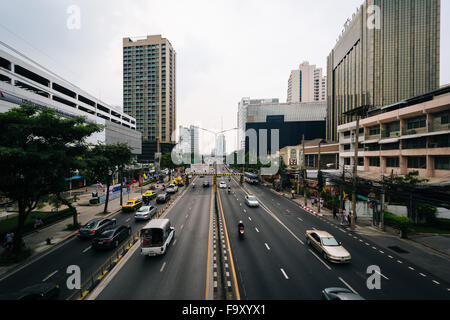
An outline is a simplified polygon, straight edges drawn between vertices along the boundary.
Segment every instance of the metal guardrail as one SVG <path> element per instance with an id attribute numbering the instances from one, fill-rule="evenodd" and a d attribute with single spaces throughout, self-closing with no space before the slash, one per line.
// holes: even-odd
<path id="1" fill-rule="evenodd" d="M 80 288 L 73 292 L 66 300 L 84 300 L 86 297 L 103 279 L 118 263 L 123 257 L 140 239 L 140 232 L 145 225 L 125 240 L 106 261 L 81 284 Z M 173 198 L 167 202 L 163 208 L 159 208 L 154 216 L 150 220 L 161 217 L 164 213 L 173 203 L 180 195 L 180 193 Z"/>

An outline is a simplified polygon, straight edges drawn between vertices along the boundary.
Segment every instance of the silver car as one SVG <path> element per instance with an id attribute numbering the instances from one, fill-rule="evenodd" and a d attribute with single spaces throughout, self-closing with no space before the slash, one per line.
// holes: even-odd
<path id="1" fill-rule="evenodd" d="M 142 206 L 135 214 L 134 216 L 135 220 L 148 220 L 152 218 L 156 213 L 157 211 L 157 207 L 153 206 Z"/>
<path id="2" fill-rule="evenodd" d="M 255 196 L 249 195 L 245 197 L 245 203 L 248 205 L 246 206 L 253 207 L 259 207 L 259 203 Z"/>

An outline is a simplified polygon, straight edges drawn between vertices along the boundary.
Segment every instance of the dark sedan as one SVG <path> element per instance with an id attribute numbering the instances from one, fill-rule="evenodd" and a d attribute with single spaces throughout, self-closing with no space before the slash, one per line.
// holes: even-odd
<path id="1" fill-rule="evenodd" d="M 92 241 L 92 245 L 93 249 L 105 249 L 118 248 L 119 244 L 128 238 L 131 234 L 131 227 L 127 226 L 120 226 L 115 228 L 104 231 L 100 234 Z"/>
<path id="2" fill-rule="evenodd" d="M 203 187 L 206 188 L 207 188 L 211 185 L 210 184 L 208 181 L 204 181 L 203 183 Z"/>
<path id="3" fill-rule="evenodd" d="M 116 219 L 96 218 L 91 220 L 79 229 L 77 236 L 79 239 L 94 238 L 99 234 L 108 229 L 115 227 L 116 223 Z"/>
<path id="4" fill-rule="evenodd" d="M 20 291 L 7 294 L 0 294 L 0 300 L 54 300 L 58 298 L 59 293 L 60 289 L 59 285 L 52 283 L 40 283 L 42 284 L 37 284 L 20 290 Z"/>
<path id="5" fill-rule="evenodd" d="M 159 194 L 156 199 L 156 203 L 165 203 L 170 200 L 170 194 L 166 193 L 161 193 L 163 194 Z"/>

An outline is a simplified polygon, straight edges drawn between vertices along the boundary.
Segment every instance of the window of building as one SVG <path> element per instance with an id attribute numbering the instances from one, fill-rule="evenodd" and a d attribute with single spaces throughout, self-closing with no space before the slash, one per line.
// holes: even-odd
<path id="1" fill-rule="evenodd" d="M 372 167 L 380 167 L 380 158 L 378 157 L 370 157 L 369 160 L 369 166 Z"/>
<path id="2" fill-rule="evenodd" d="M 408 168 L 415 169 L 426 169 L 426 157 L 408 157 L 408 162 L 407 164 Z"/>
<path id="3" fill-rule="evenodd" d="M 426 116 L 422 116 L 422 117 L 412 119 L 407 122 L 407 126 L 408 130 L 422 128 L 426 127 Z"/>
<path id="4" fill-rule="evenodd" d="M 349 151 L 351 149 L 351 145 L 350 144 L 346 144 L 345 146 L 344 144 L 344 151 Z"/>
<path id="5" fill-rule="evenodd" d="M 426 148 L 427 144 L 426 138 L 419 138 L 417 139 L 412 139 L 404 140 L 403 143 L 403 149 L 419 149 Z"/>
<path id="6" fill-rule="evenodd" d="M 437 156 L 439 157 L 435 157 L 435 169 L 438 170 L 450 170 L 450 156 Z"/>
<path id="7" fill-rule="evenodd" d="M 387 157 L 386 160 L 386 167 L 389 167 L 396 168 L 400 167 L 399 162 L 399 157 Z"/>
<path id="8" fill-rule="evenodd" d="M 350 158 L 344 158 L 344 165 L 348 165 L 347 166 L 351 164 Z"/>
<path id="9" fill-rule="evenodd" d="M 365 158 L 362 157 L 358 158 L 358 166 L 364 166 L 364 159 Z"/>
<path id="10" fill-rule="evenodd" d="M 430 140 L 428 146 L 430 148 L 445 148 L 450 147 L 450 135 L 442 135 L 438 136 L 430 137 Z"/>
<path id="11" fill-rule="evenodd" d="M 381 150 L 399 150 L 400 148 L 400 144 L 398 141 L 398 143 L 382 144 L 381 146 Z"/>
<path id="12" fill-rule="evenodd" d="M 380 126 L 378 125 L 379 126 L 374 126 L 369 128 L 369 134 L 370 136 L 375 135 L 379 135 L 380 133 Z"/>

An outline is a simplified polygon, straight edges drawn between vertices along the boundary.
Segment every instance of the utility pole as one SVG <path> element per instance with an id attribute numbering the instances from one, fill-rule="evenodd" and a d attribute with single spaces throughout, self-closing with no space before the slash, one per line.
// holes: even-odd
<path id="1" fill-rule="evenodd" d="M 352 209 L 350 225 L 351 230 L 355 230 L 356 203 L 357 197 L 356 191 L 357 173 L 358 160 L 359 142 L 359 128 L 360 118 L 358 114 L 357 116 L 356 127 L 355 131 L 354 152 L 353 174 L 353 180 L 352 201 Z"/>
<path id="2" fill-rule="evenodd" d="M 342 215 L 344 207 L 344 193 L 345 175 L 345 163 L 342 167 L 342 180 L 340 188 L 340 214 Z"/>
<path id="3" fill-rule="evenodd" d="M 322 178 L 320 174 L 321 170 L 321 141 L 319 141 L 318 148 L 318 176 L 317 174 L 318 180 L 318 213 L 320 213 L 321 193 L 320 187 L 321 185 L 319 179 L 321 179 Z"/>
<path id="4" fill-rule="evenodd" d="M 385 194 L 385 159 L 382 159 L 382 188 L 380 206 L 380 227 L 381 231 L 384 231 L 384 212 Z"/>
<path id="5" fill-rule="evenodd" d="M 307 201 L 306 184 L 307 174 L 306 165 L 305 158 L 306 160 L 305 151 L 305 142 L 304 133 L 302 136 L 302 164 L 303 176 L 302 174 L 303 182 L 303 190 L 304 194 L 305 206 L 307 206 Z"/>

